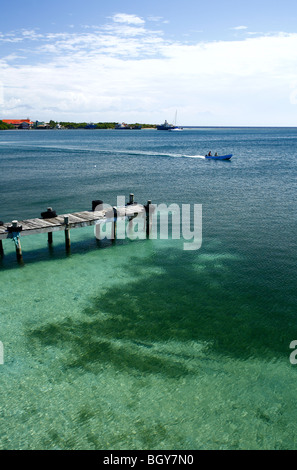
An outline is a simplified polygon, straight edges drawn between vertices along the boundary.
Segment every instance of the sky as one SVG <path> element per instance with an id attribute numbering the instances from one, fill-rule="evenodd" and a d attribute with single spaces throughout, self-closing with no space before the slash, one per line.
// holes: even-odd
<path id="1" fill-rule="evenodd" d="M 177 125 L 210 126 L 297 126 L 297 0 L 251 0 L 247 1 L 221 0 L 190 0 L 163 2 L 152 0 L 148 2 L 131 1 L 73 0 L 52 0 L 48 2 L 15 0 L 11 2 L 0 0 L 0 119 L 19 119 L 92 122 L 162 123 L 166 119 L 172 123 L 177 115 Z"/>

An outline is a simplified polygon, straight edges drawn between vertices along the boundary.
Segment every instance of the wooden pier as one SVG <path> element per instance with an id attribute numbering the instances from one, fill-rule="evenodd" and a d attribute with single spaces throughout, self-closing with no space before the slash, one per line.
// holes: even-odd
<path id="1" fill-rule="evenodd" d="M 97 225 L 109 222 L 112 223 L 112 234 L 111 239 L 116 240 L 116 227 L 118 218 L 124 218 L 131 221 L 138 215 L 142 214 L 146 219 L 146 233 L 149 237 L 151 225 L 150 214 L 149 208 L 152 201 L 150 201 L 144 206 L 140 204 L 134 203 L 134 195 L 130 194 L 129 202 L 126 206 L 120 207 L 115 207 L 98 211 L 96 209 L 96 201 L 93 202 L 93 210 L 61 215 L 56 215 L 52 210 L 52 208 L 48 208 L 47 212 L 43 213 L 43 217 L 19 221 L 13 221 L 9 223 L 0 224 L 0 257 L 4 257 L 3 240 L 12 239 L 15 243 L 17 260 L 21 262 L 23 261 L 21 242 L 21 238 L 25 236 L 40 234 L 48 234 L 48 244 L 52 246 L 53 240 L 53 233 L 59 231 L 65 231 L 65 242 L 66 250 L 69 251 L 71 243 L 70 238 L 70 230 L 78 228 Z"/>

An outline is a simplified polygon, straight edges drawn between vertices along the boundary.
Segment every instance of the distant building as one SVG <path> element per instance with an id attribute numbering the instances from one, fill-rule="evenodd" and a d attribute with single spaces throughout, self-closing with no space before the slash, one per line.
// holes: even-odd
<path id="1" fill-rule="evenodd" d="M 138 124 L 134 125 L 130 125 L 123 122 L 124 123 L 120 123 L 116 124 L 115 129 L 134 130 L 139 130 L 143 127 L 142 126 Z"/>
<path id="2" fill-rule="evenodd" d="M 127 124 L 123 122 L 124 123 L 120 123 L 116 124 L 115 129 L 125 130 L 126 129 L 130 129 L 130 126 Z"/>
<path id="3" fill-rule="evenodd" d="M 18 120 L 12 119 L 14 120 L 8 119 L 2 119 L 3 122 L 7 124 L 13 125 L 16 129 L 30 129 L 33 125 L 34 123 L 29 119 Z"/>
<path id="4" fill-rule="evenodd" d="M 19 125 L 19 129 L 30 129 L 32 126 L 33 125 L 27 122 L 22 122 L 20 126 Z"/>
<path id="5" fill-rule="evenodd" d="M 42 121 L 36 121 L 34 125 L 35 128 L 38 129 L 49 129 L 50 127 L 50 125 L 49 124 Z"/>

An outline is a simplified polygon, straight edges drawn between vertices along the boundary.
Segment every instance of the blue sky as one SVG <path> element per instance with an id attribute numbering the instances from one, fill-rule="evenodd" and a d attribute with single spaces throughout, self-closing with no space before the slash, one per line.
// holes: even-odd
<path id="1" fill-rule="evenodd" d="M 156 123 L 172 119 L 178 109 L 179 124 L 188 125 L 297 125 L 297 7 L 296 0 L 270 1 L 264 0 L 240 2 L 231 0 L 206 2 L 190 0 L 163 2 L 153 0 L 149 2 L 129 1 L 103 2 L 99 0 L 77 1 L 25 2 L 17 0 L 12 3 L 1 1 L 0 30 L 0 118 L 20 118 L 29 116 L 32 120 L 117 121 Z"/>

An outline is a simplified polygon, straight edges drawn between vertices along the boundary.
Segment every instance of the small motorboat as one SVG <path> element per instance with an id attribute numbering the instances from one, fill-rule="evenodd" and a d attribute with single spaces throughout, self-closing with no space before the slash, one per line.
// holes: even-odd
<path id="1" fill-rule="evenodd" d="M 207 155 L 204 157 L 208 159 L 223 160 L 230 160 L 233 155 L 231 154 L 227 155 L 220 156 L 216 155 Z"/>

